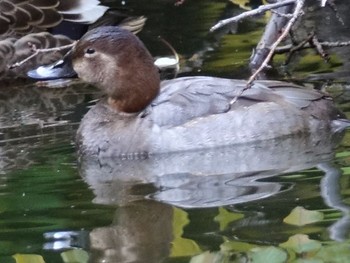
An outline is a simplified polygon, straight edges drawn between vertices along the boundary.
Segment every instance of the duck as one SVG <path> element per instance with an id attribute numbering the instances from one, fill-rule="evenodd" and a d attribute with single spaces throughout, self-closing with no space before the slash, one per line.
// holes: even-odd
<path id="1" fill-rule="evenodd" d="M 320 131 L 334 133 L 342 131 L 349 126 L 349 122 L 341 111 L 337 109 L 332 98 L 326 93 L 287 82 L 271 80 L 256 80 L 251 87 L 247 89 L 247 81 L 207 76 L 187 76 L 168 80 L 160 81 L 159 73 L 153 62 L 152 56 L 143 43 L 138 37 L 123 28 L 114 26 L 98 27 L 88 32 L 77 42 L 72 51 L 72 66 L 80 79 L 101 89 L 105 96 L 86 113 L 81 122 L 77 132 L 76 141 L 79 155 L 101 158 L 120 158 L 137 159 L 154 155 L 207 149 L 253 143 L 287 137 L 309 135 Z"/>
<path id="2" fill-rule="evenodd" d="M 58 0 L 42 1 L 28 0 L 24 1 L 6 0 L 0 0 L 0 55 L 2 59 L 0 61 L 0 78 L 7 77 L 25 77 L 28 70 L 55 62 L 63 57 L 70 50 L 67 48 L 54 52 L 42 54 L 36 56 L 23 65 L 12 68 L 10 66 L 32 54 L 34 44 L 36 49 L 44 49 L 68 46 L 78 39 L 86 32 L 88 28 L 92 28 L 106 24 L 120 24 L 126 28 L 136 33 L 142 29 L 146 19 L 143 17 L 129 17 L 116 10 L 103 5 L 97 0 Z"/>

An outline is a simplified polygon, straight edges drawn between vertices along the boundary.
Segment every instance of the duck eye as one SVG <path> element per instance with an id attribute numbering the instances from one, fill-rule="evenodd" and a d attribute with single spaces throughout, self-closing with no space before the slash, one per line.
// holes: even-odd
<path id="1" fill-rule="evenodd" d="M 95 53 L 95 49 L 91 48 L 87 48 L 85 52 L 87 54 L 94 54 Z"/>

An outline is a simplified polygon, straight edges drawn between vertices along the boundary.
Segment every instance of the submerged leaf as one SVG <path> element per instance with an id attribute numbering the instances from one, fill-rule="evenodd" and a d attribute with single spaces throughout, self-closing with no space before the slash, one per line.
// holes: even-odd
<path id="1" fill-rule="evenodd" d="M 298 206 L 299 207 L 294 208 L 290 214 L 285 218 L 284 218 L 283 222 L 293 225 L 302 226 L 308 224 L 322 221 L 324 217 L 323 213 L 316 211 L 314 211 L 308 210 L 302 207 Z"/>
<path id="2" fill-rule="evenodd" d="M 224 208 L 220 207 L 219 210 L 219 214 L 213 219 L 220 224 L 220 230 L 222 230 L 222 231 L 232 222 L 243 218 L 244 216 L 243 214 L 231 212 Z"/>
<path id="3" fill-rule="evenodd" d="M 61 256 L 64 262 L 67 263 L 87 263 L 89 259 L 89 256 L 87 252 L 81 249 L 73 249 L 71 250 L 65 251 L 61 253 Z"/>
<path id="4" fill-rule="evenodd" d="M 322 246 L 322 245 L 319 241 L 308 239 L 310 238 L 306 235 L 301 234 L 297 234 L 295 235 L 290 237 L 287 242 L 280 244 L 280 247 L 287 249 L 291 249 L 297 253 L 299 254 L 305 252 L 315 251 L 319 250 Z"/>
<path id="5" fill-rule="evenodd" d="M 272 263 L 282 263 L 287 261 L 288 256 L 286 252 L 287 251 L 282 250 L 282 249 L 271 246 L 269 247 L 261 248 L 259 247 L 252 249 L 249 253 L 250 258 L 252 263 L 267 263 L 265 262 Z"/>
<path id="6" fill-rule="evenodd" d="M 304 259 L 298 259 L 292 262 L 295 263 L 324 263 L 324 261 L 320 259 L 306 259 L 302 258 Z"/>
<path id="7" fill-rule="evenodd" d="M 16 254 L 12 257 L 15 258 L 16 262 L 17 263 L 46 263 L 41 255 L 31 254 Z"/>
<path id="8" fill-rule="evenodd" d="M 202 252 L 197 243 L 193 240 L 185 238 L 182 237 L 183 232 L 183 228 L 189 223 L 188 214 L 183 210 L 178 208 L 174 208 L 173 231 L 174 238 L 172 242 L 171 255 L 171 257 L 177 257 L 190 256 L 198 254 Z"/>
<path id="9" fill-rule="evenodd" d="M 241 251 L 246 252 L 256 247 L 256 245 L 251 244 L 247 242 L 234 241 L 230 240 L 225 240 L 220 246 L 220 250 L 224 252 L 228 252 Z"/>
<path id="10" fill-rule="evenodd" d="M 335 243 L 335 244 L 327 246 L 326 246 L 321 249 L 316 253 L 315 258 L 318 258 L 323 260 L 323 262 L 330 262 L 334 263 L 349 262 L 350 254 L 350 244 L 344 243 Z"/>
<path id="11" fill-rule="evenodd" d="M 230 0 L 232 3 L 237 5 L 241 8 L 247 10 L 251 10 L 250 6 L 249 8 L 250 1 L 248 0 Z"/>
<path id="12" fill-rule="evenodd" d="M 207 251 L 205 252 L 200 254 L 196 256 L 192 257 L 189 263 L 224 263 L 229 262 L 228 257 L 229 256 L 225 256 L 221 253 L 215 252 L 211 252 Z"/>

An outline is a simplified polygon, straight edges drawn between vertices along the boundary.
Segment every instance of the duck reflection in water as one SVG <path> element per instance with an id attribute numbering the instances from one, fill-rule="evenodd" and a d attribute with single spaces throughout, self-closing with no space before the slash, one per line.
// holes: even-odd
<path id="1" fill-rule="evenodd" d="M 274 195 L 288 190 L 293 185 L 284 185 L 274 182 L 268 182 L 267 178 L 277 175 L 314 167 L 321 163 L 328 163 L 334 156 L 333 149 L 342 137 L 342 133 L 331 136 L 327 133 L 318 136 L 308 137 L 292 137 L 284 139 L 266 141 L 256 144 L 243 145 L 212 150 L 160 155 L 156 158 L 137 160 L 118 160 L 114 158 L 101 160 L 86 158 L 81 159 L 80 171 L 81 175 L 94 192 L 95 197 L 93 201 L 98 204 L 118 205 L 112 224 L 105 227 L 97 228 L 90 232 L 90 246 L 92 261 L 103 260 L 110 262 L 161 262 L 171 254 L 173 241 L 176 235 L 172 226 L 177 207 L 184 208 L 199 208 L 218 207 L 254 201 Z M 264 182 L 259 181 L 264 178 Z"/>

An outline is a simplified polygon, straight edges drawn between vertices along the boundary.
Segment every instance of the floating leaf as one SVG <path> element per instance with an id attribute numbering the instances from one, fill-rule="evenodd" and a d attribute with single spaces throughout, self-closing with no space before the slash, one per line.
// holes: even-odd
<path id="1" fill-rule="evenodd" d="M 251 9 L 249 3 L 250 5 L 250 1 L 248 0 L 231 0 L 232 3 L 237 5 L 241 8 L 246 10 L 250 10 Z"/>
<path id="2" fill-rule="evenodd" d="M 324 263 L 324 261 L 320 259 L 298 259 L 294 261 L 292 262 L 294 263 Z"/>
<path id="3" fill-rule="evenodd" d="M 262 248 L 258 247 L 253 249 L 248 253 L 252 263 L 285 263 L 288 257 L 286 251 L 282 250 L 282 249 L 271 246 L 270 247 L 266 247 Z"/>
<path id="4" fill-rule="evenodd" d="M 244 251 L 245 252 L 250 250 L 256 247 L 257 246 L 246 242 L 242 242 L 229 240 L 225 240 L 220 246 L 220 250 L 224 252 L 240 251 Z"/>
<path id="5" fill-rule="evenodd" d="M 65 263 L 84 263 L 88 262 L 89 258 L 89 256 L 87 252 L 81 249 L 72 249 L 74 250 L 70 250 L 62 252 L 61 255 L 62 258 Z"/>
<path id="6" fill-rule="evenodd" d="M 219 210 L 219 214 L 213 219 L 220 224 L 220 230 L 223 231 L 229 224 L 230 223 L 239 219 L 243 218 L 244 216 L 243 214 L 231 212 L 224 208 L 220 207 Z"/>
<path id="7" fill-rule="evenodd" d="M 287 242 L 280 244 L 280 247 L 287 249 L 291 249 L 297 253 L 299 254 L 305 252 L 315 251 L 319 250 L 322 246 L 322 245 L 319 241 L 308 239 L 310 238 L 306 235 L 302 234 L 297 234 L 289 238 Z"/>
<path id="8" fill-rule="evenodd" d="M 316 253 L 315 258 L 318 258 L 323 260 L 323 262 L 329 262 L 336 263 L 349 262 L 350 256 L 350 244 L 342 243 L 336 243 L 333 245 L 325 246 Z"/>
<path id="9" fill-rule="evenodd" d="M 292 211 L 283 221 L 288 224 L 294 225 L 301 226 L 312 223 L 322 221 L 324 217 L 323 213 L 316 211 L 312 211 L 299 206 L 295 208 Z"/>
<path id="10" fill-rule="evenodd" d="M 177 238 L 173 240 L 172 245 L 171 253 L 171 257 L 177 257 L 192 256 L 197 254 L 201 252 L 201 250 L 196 242 L 190 239 L 183 238 L 179 237 L 177 237 Z"/>
<path id="11" fill-rule="evenodd" d="M 218 262 L 222 263 L 229 262 L 228 260 L 228 256 L 226 256 L 221 253 L 215 252 L 211 252 L 207 251 L 205 252 L 200 254 L 196 256 L 192 257 L 189 263 L 214 263 Z"/>
<path id="12" fill-rule="evenodd" d="M 188 214 L 184 211 L 178 208 L 174 208 L 173 231 L 174 238 L 172 242 L 171 257 L 177 257 L 190 256 L 198 254 L 202 252 L 197 243 L 191 239 L 187 239 L 182 237 L 183 232 L 183 228 L 189 223 Z"/>
<path id="13" fill-rule="evenodd" d="M 16 263 L 46 263 L 41 255 L 31 254 L 17 254 L 13 255 L 13 257 L 16 261 Z"/>

